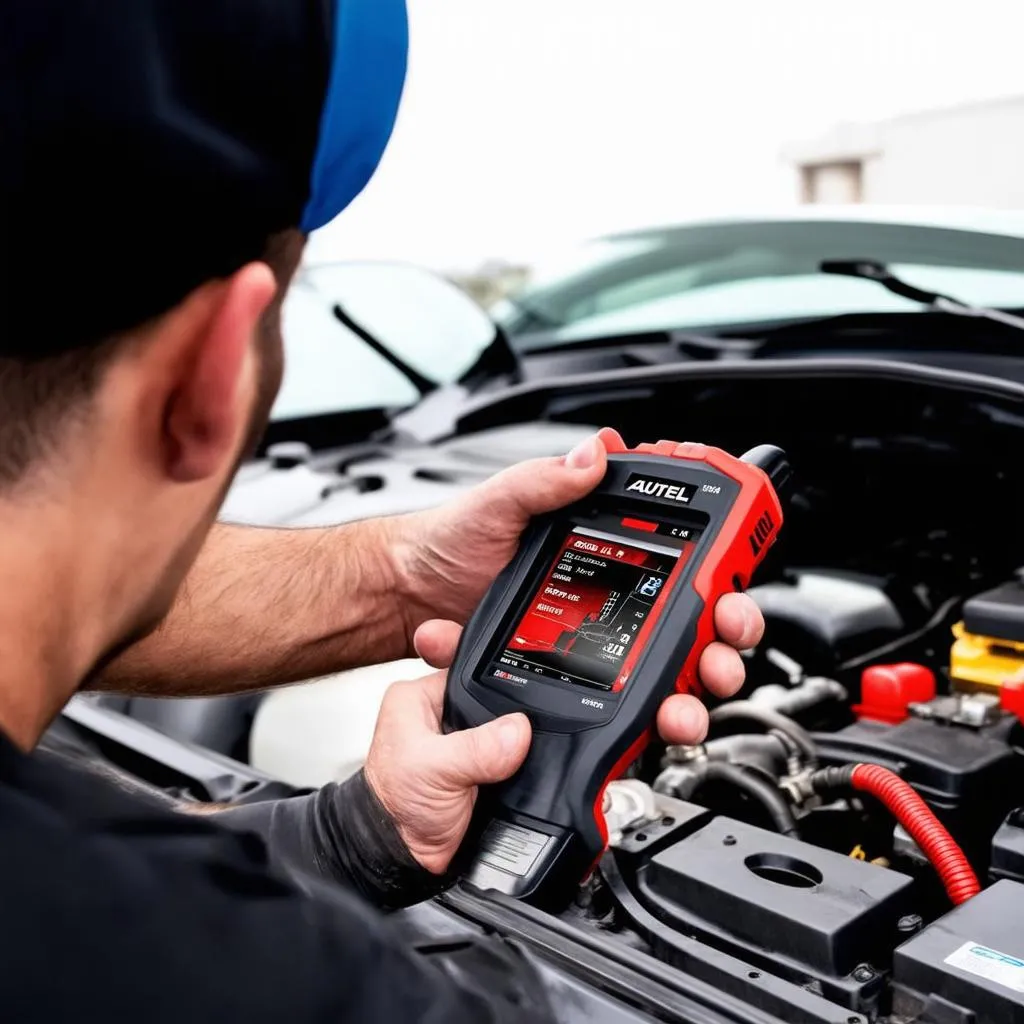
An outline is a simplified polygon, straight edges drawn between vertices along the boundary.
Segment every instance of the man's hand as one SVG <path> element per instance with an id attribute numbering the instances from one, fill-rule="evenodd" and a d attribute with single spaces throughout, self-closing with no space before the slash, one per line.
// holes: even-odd
<path id="1" fill-rule="evenodd" d="M 512 775 L 524 760 L 530 743 L 530 723 L 524 714 L 506 715 L 480 727 L 446 735 L 440 731 L 446 672 L 438 671 L 422 680 L 393 684 L 384 699 L 365 768 L 367 781 L 393 819 L 413 857 L 426 869 L 439 875 L 446 870 L 469 825 L 478 785 L 500 782 Z M 744 668 L 737 650 L 752 647 L 760 640 L 764 623 L 752 599 L 737 594 L 724 596 L 715 608 L 715 625 L 722 642 L 709 645 L 700 658 L 701 683 L 717 696 L 732 696 L 743 682 Z M 664 701 L 658 716 L 658 729 L 669 744 L 699 743 L 707 731 L 707 713 L 700 701 L 691 696 L 675 695 Z M 422 658 L 437 669 L 447 669 L 453 658 L 461 627 L 452 621 L 427 621 L 416 633 L 414 645 Z"/>
<path id="2" fill-rule="evenodd" d="M 464 624 L 497 575 L 513 557 L 522 534 L 532 517 L 562 508 L 590 493 L 600 482 L 606 469 L 607 445 L 622 446 L 622 440 L 615 430 L 606 428 L 582 442 L 566 456 L 533 459 L 513 465 L 444 505 L 391 520 L 390 553 L 393 563 L 392 571 L 401 597 L 410 639 L 418 626 L 430 619 L 441 618 Z"/>

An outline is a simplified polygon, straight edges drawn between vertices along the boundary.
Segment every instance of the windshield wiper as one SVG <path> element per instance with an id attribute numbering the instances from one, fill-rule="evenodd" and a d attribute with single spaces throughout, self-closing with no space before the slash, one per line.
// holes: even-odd
<path id="1" fill-rule="evenodd" d="M 438 384 L 424 376 L 348 315 L 339 303 L 335 303 L 331 309 L 334 317 L 403 375 L 417 390 L 422 398 L 438 389 Z"/>
<path id="2" fill-rule="evenodd" d="M 882 263 L 869 260 L 825 260 L 818 265 L 821 273 L 859 278 L 874 281 L 892 293 L 927 306 L 937 311 L 955 315 L 989 320 L 1019 330 L 1024 330 L 1024 319 L 995 309 L 971 305 L 961 300 L 917 287 L 897 277 Z"/>
<path id="3" fill-rule="evenodd" d="M 566 321 L 551 314 L 519 296 L 507 295 L 503 299 L 521 314 L 530 319 L 541 329 L 556 330 L 567 326 Z M 519 333 L 533 333 L 533 324 L 528 331 Z"/>

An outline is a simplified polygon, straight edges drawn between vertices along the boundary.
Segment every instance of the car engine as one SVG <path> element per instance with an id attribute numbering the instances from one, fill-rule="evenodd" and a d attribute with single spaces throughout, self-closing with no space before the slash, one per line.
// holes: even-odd
<path id="1" fill-rule="evenodd" d="M 1024 903 L 1024 582 L 1015 578 L 963 602 L 961 619 L 932 628 L 935 656 L 918 662 L 883 659 L 908 633 L 900 603 L 879 579 L 842 572 L 800 570 L 749 591 L 763 609 L 772 643 L 749 658 L 747 683 L 742 697 L 711 708 L 709 737 L 697 747 L 669 747 L 634 766 L 632 777 L 610 784 L 605 799 L 612 847 L 568 914 L 577 927 L 616 937 L 718 985 L 727 977 L 733 990 L 760 1005 L 780 997 L 776 982 L 791 990 L 783 1019 L 832 1020 L 835 1006 L 849 1011 L 848 1021 L 1016 1020 L 1024 1007 L 1024 965 L 1006 950 L 1019 948 L 1019 922 Z M 833 674 L 809 674 L 803 664 L 833 650 Z"/>
<path id="2" fill-rule="evenodd" d="M 574 912 L 582 925 L 631 934 L 668 956 L 673 936 L 685 934 L 748 965 L 747 982 L 775 976 L 871 1019 L 884 1012 L 915 1019 L 933 993 L 946 992 L 949 966 L 926 955 L 932 927 L 949 928 L 954 900 L 972 907 L 971 925 L 962 940 L 998 950 L 1003 929 L 1011 928 L 1024 887 L 999 885 L 979 895 L 955 877 L 967 864 L 980 881 L 1024 880 L 1024 825 L 1020 720 L 1024 687 L 986 681 L 996 659 L 1024 657 L 1017 620 L 1024 611 L 1024 588 L 1016 581 L 966 602 L 948 673 L 912 662 L 874 663 L 859 672 L 859 682 L 806 674 L 797 658 L 770 646 L 751 664 L 747 694 L 711 710 L 709 738 L 698 747 L 669 747 L 654 763 L 638 765 L 634 778 L 611 784 L 606 808 L 613 839 L 607 865 L 582 893 Z M 829 634 L 853 649 L 900 632 L 898 612 L 881 587 L 859 579 L 806 573 L 753 590 L 772 628 L 783 625 L 792 650 L 811 649 Z M 934 844 L 914 841 L 915 801 L 884 801 L 849 784 L 853 765 L 878 765 L 924 802 L 945 829 Z M 1007 1014 L 1015 994 L 996 1004 Z M 944 887 L 939 868 L 954 879 Z"/>
<path id="3" fill-rule="evenodd" d="M 736 451 L 766 438 L 787 448 L 802 482 L 791 502 L 782 540 L 750 591 L 767 619 L 766 640 L 747 655 L 747 681 L 739 697 L 710 708 L 710 734 L 699 747 L 654 747 L 605 793 L 611 848 L 559 923 L 621 952 L 623 968 L 646 956 L 671 969 L 681 986 L 710 985 L 729 1019 L 901 1024 L 1024 1020 L 1024 717 L 1024 588 L 1018 532 L 1011 523 L 1021 488 L 1011 465 L 976 428 L 991 416 L 1016 432 L 1018 416 L 929 390 L 908 401 L 909 387 L 877 383 L 872 408 L 856 407 L 863 390 L 818 380 L 812 396 L 778 380 L 767 404 L 763 384 L 715 384 L 687 392 L 685 404 L 713 442 Z M 617 419 L 634 437 L 650 434 L 652 416 L 636 402 Z M 770 410 L 771 437 L 755 423 Z M 570 419 L 588 414 L 578 397 Z"/>

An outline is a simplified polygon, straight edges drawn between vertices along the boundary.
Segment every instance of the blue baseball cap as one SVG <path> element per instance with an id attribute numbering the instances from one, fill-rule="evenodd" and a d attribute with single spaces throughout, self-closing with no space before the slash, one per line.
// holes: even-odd
<path id="1" fill-rule="evenodd" d="M 307 232 L 320 228 L 339 214 L 366 186 L 380 162 L 394 126 L 406 73 L 408 42 L 408 30 L 405 0 L 333 0 L 333 59 L 321 120 L 320 135 L 311 173 L 311 192 L 300 227 Z"/>
<path id="2" fill-rule="evenodd" d="M 166 311 L 197 286 L 261 257 L 271 236 L 290 227 L 310 233 L 335 218 L 363 189 L 377 168 L 393 130 L 406 73 L 408 29 L 405 0 L 69 0 L 5 0 L 0 7 L 0 280 L 0 356 L 43 358 L 108 337 Z"/>

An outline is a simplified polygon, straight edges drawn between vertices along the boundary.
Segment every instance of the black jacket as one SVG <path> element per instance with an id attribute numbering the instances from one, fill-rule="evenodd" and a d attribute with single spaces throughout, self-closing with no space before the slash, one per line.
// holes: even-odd
<path id="1" fill-rule="evenodd" d="M 547 1012 L 534 972 L 510 947 L 494 947 L 500 962 L 486 983 L 417 953 L 416 940 L 363 898 L 374 894 L 393 905 L 402 884 L 437 886 L 407 858 L 387 868 L 386 852 L 397 836 L 376 832 L 375 801 L 360 779 L 321 794 L 227 813 L 233 832 L 206 816 L 174 813 L 62 759 L 40 754 L 26 756 L 0 736 L 0 903 L 4 933 L 0 996 L 4 1019 L 19 1022 L 227 1022 L 435 1022 L 448 1024 L 546 1020 Z M 333 850 L 347 805 L 353 806 L 357 839 Z M 354 891 L 324 878 L 346 864 Z M 319 859 L 320 878 L 298 871 L 307 853 Z M 363 849 L 374 837 L 384 836 L 383 849 Z M 297 869 L 294 880 L 282 868 Z"/>

